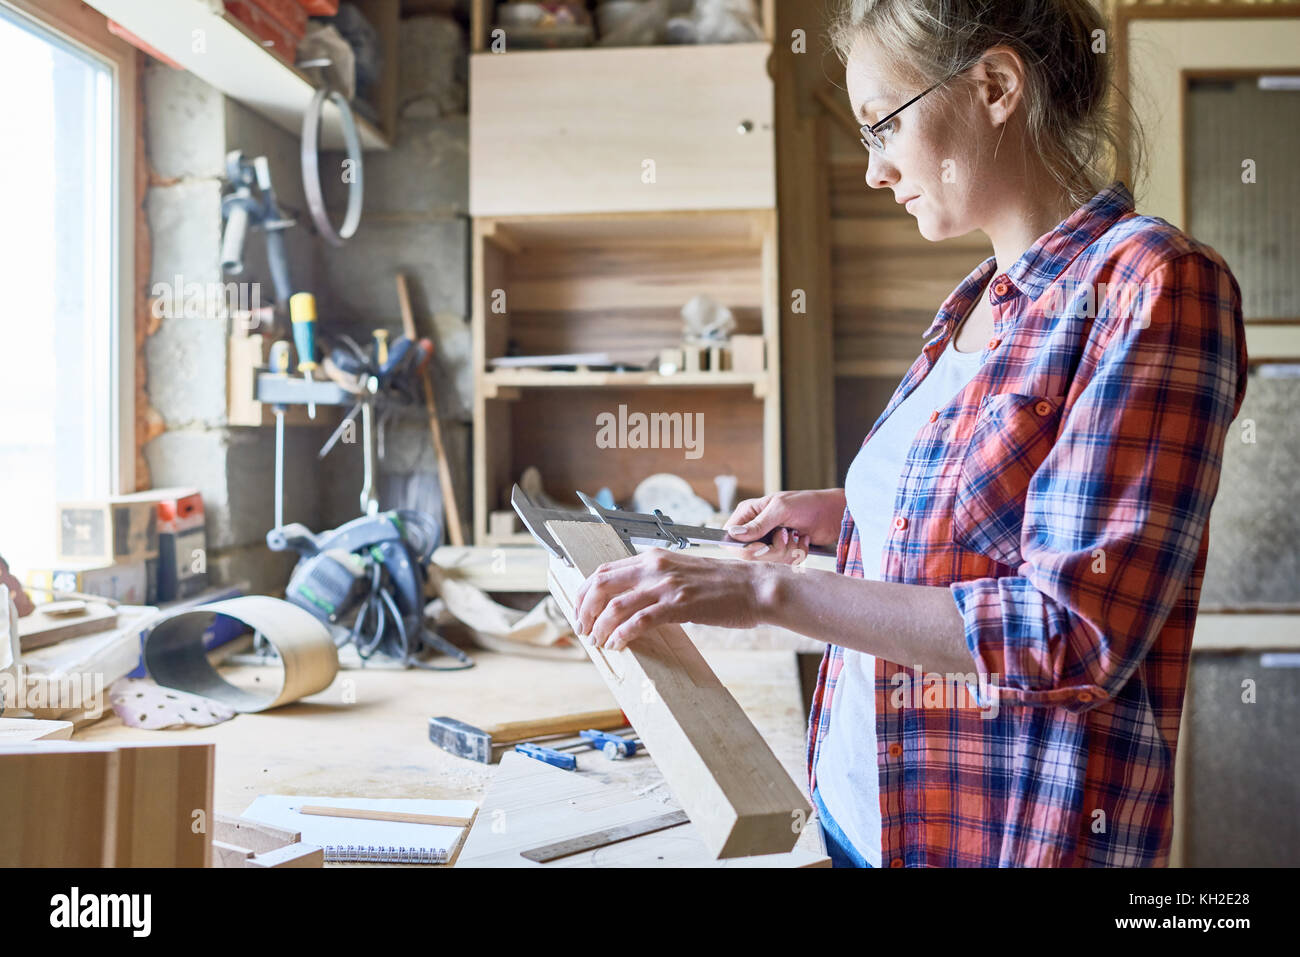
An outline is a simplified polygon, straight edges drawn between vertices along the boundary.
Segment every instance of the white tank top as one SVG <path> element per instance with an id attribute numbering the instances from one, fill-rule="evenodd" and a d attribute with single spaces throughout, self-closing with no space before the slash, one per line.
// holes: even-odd
<path id="1" fill-rule="evenodd" d="M 829 727 L 820 747 L 816 772 L 817 789 L 829 813 L 854 846 L 873 867 L 881 867 L 881 826 L 875 710 L 875 656 L 844 648 L 843 664 L 833 695 Z M 970 380 L 980 368 L 982 351 L 958 352 L 952 347 L 955 333 L 925 377 L 890 414 L 853 460 L 845 478 L 846 501 L 859 537 L 865 579 L 879 580 L 885 544 L 894 516 L 895 497 L 905 458 L 919 430 L 928 423 L 931 412 L 944 407 Z"/>

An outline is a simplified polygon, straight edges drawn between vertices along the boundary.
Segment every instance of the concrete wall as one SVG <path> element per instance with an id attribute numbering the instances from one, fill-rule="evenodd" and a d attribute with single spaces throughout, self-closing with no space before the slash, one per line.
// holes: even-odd
<path id="1" fill-rule="evenodd" d="M 468 39 L 457 21 L 437 15 L 404 19 L 400 36 L 398 131 L 392 150 L 366 154 L 364 164 L 364 215 L 356 236 L 341 248 L 322 246 L 320 293 L 330 312 L 322 315 L 322 326 L 346 332 L 361 344 L 369 341 L 375 328 L 389 329 L 391 342 L 402 330 L 395 280 L 398 271 L 407 274 L 418 334 L 434 338 L 437 350 L 432 371 L 443 438 L 464 523 L 469 523 L 470 493 L 469 441 L 472 404 L 468 291 L 469 267 L 467 80 Z M 426 413 L 421 404 L 393 417 L 386 431 L 379 480 L 380 507 L 418 507 L 441 516 L 443 507 Z M 332 506 L 354 508 L 361 483 L 361 447 L 336 447 L 327 463 Z M 322 175 L 328 207 L 341 212 L 347 201 L 342 177 Z M 331 152 L 322 157 L 321 170 L 341 170 L 344 154 Z"/>
<path id="2" fill-rule="evenodd" d="M 408 275 L 418 330 L 437 342 L 434 378 L 442 429 L 462 511 L 468 522 L 471 385 L 469 355 L 466 67 L 467 40 L 458 23 L 446 17 L 424 16 L 404 20 L 401 35 L 399 130 L 393 149 L 365 154 L 365 211 L 358 234 L 341 249 L 328 245 L 315 233 L 303 193 L 297 139 L 189 74 L 150 61 L 144 74 L 145 140 L 151 179 L 146 201 L 153 250 L 150 284 L 217 284 L 227 281 L 261 283 L 264 303 L 274 297 L 261 234 L 252 232 L 246 245 L 244 275 L 223 277 L 220 265 L 221 199 L 227 150 L 268 156 L 279 201 L 299 224 L 285 234 L 294 286 L 317 293 L 320 335 L 347 333 L 363 344 L 379 326 L 395 337 L 402 331 L 394 278 L 399 269 Z M 263 537 L 273 523 L 274 429 L 231 427 L 227 421 L 226 343 L 231 324 L 205 305 L 162 320 L 146 343 L 148 397 L 166 430 L 144 448 L 154 486 L 193 485 L 203 493 L 208 514 L 209 568 L 216 582 L 248 580 L 256 590 L 282 589 L 293 560 L 267 551 Z M 287 431 L 285 517 L 319 531 L 359 515 L 361 445 L 338 444 L 322 466 L 315 458 L 329 428 L 290 427 Z M 380 473 L 380 507 L 418 507 L 440 515 L 443 507 L 423 404 L 388 421 Z M 342 169 L 343 154 L 323 154 L 320 165 L 327 202 L 338 223 L 347 200 L 342 178 L 325 172 Z"/>
<path id="3" fill-rule="evenodd" d="M 246 271 L 240 276 L 223 277 L 220 262 L 222 223 L 220 204 L 226 151 L 239 148 L 248 156 L 267 155 L 274 183 L 283 206 L 305 210 L 297 158 L 297 140 L 189 74 L 149 61 L 144 74 L 145 137 L 151 179 L 145 202 L 152 239 L 151 296 L 172 287 L 176 314 L 162 318 L 146 343 L 147 393 L 166 430 L 144 448 L 154 486 L 196 486 L 204 496 L 208 520 L 208 567 L 215 582 L 248 581 L 255 590 L 280 590 L 293 560 L 267 551 L 263 537 L 273 523 L 274 430 L 232 427 L 227 424 L 227 339 L 231 330 L 217 303 L 184 295 L 191 283 L 202 289 L 226 281 L 260 283 L 262 302 L 273 296 L 261 233 L 250 234 L 246 247 Z M 290 428 L 286 444 L 286 519 L 318 528 L 333 518 L 322 509 L 314 451 L 324 439 L 321 428 Z M 294 228 L 285 234 L 294 284 L 311 289 L 316 279 L 319 241 L 306 229 Z"/>

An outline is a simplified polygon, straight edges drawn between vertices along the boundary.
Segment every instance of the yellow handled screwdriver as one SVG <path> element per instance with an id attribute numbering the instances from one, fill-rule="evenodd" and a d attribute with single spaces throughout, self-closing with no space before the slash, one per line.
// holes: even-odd
<path id="1" fill-rule="evenodd" d="M 299 357 L 298 370 L 310 384 L 313 380 L 312 373 L 317 367 L 315 356 L 315 326 L 317 318 L 315 297 L 310 293 L 300 292 L 290 296 L 290 312 L 294 341 Z M 309 417 L 315 419 L 315 403 L 309 400 L 308 405 Z"/>

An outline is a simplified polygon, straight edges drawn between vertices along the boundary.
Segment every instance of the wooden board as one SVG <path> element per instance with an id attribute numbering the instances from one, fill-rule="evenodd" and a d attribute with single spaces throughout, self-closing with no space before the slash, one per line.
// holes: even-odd
<path id="1" fill-rule="evenodd" d="M 210 744 L 89 744 L 79 741 L 44 740 L 32 743 L 0 745 L 0 821 L 0 866 L 72 866 L 165 867 L 208 866 L 211 850 L 214 746 Z"/>
<path id="2" fill-rule="evenodd" d="M 729 44 L 576 49 L 472 54 L 470 58 L 470 211 L 472 216 L 648 210 L 773 208 L 775 204 L 772 85 L 766 69 L 771 47 L 766 41 Z M 521 90 L 528 90 L 528 109 L 518 108 Z M 652 160 L 653 180 L 644 177 Z"/>
<path id="3" fill-rule="evenodd" d="M 513 752 L 504 755 L 467 837 L 456 867 L 808 867 L 829 866 L 829 860 L 813 841 L 800 841 L 800 846 L 789 853 L 717 860 L 696 826 L 690 823 L 540 864 L 522 857 L 520 852 L 546 844 L 655 817 L 672 809 L 657 799 L 640 797 L 630 789 L 602 784 L 578 772 L 566 772 Z M 801 845 L 818 847 L 815 852 Z"/>
<path id="4" fill-rule="evenodd" d="M 39 605 L 29 616 L 18 619 L 18 628 L 22 651 L 28 651 L 57 643 L 66 639 L 108 630 L 115 627 L 118 617 L 117 610 L 109 605 L 90 602 L 82 613 L 71 615 L 55 615 L 44 613 Z"/>
<path id="5" fill-rule="evenodd" d="M 691 817 L 693 825 L 715 858 L 789 852 L 811 810 L 807 800 L 743 710 L 708 665 L 680 625 L 666 625 L 621 651 L 607 651 L 584 644 L 590 657 L 651 754 L 676 798 Z M 550 560 L 551 591 L 573 624 L 573 600 L 586 577 L 603 563 L 628 556 L 627 548 L 610 527 L 592 523 L 551 521 L 546 525 L 573 565 Z"/>
<path id="6" fill-rule="evenodd" d="M 118 808 L 118 749 L 102 745 L 73 746 L 72 742 L 41 742 L 34 744 L 6 744 L 0 747 L 0 838 L 0 867 L 112 867 L 116 851 L 115 839 Z M 69 751 L 56 747 L 65 744 Z"/>
<path id="7" fill-rule="evenodd" d="M 47 720 L 32 718 L 0 718 L 0 743 L 43 740 L 70 740 L 74 725 L 71 721 L 60 720 Z"/>
<path id="8" fill-rule="evenodd" d="M 141 744 L 120 747 L 119 800 L 116 841 L 116 867 L 205 867 L 211 864 L 215 746 L 211 744 Z"/>

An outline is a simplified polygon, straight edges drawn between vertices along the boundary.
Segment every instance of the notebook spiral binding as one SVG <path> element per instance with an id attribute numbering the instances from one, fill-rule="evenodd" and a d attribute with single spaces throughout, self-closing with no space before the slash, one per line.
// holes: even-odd
<path id="1" fill-rule="evenodd" d="M 398 846 L 331 845 L 325 847 L 324 860 L 331 862 L 347 862 L 378 863 L 389 862 L 442 864 L 448 860 L 447 850 Z"/>

